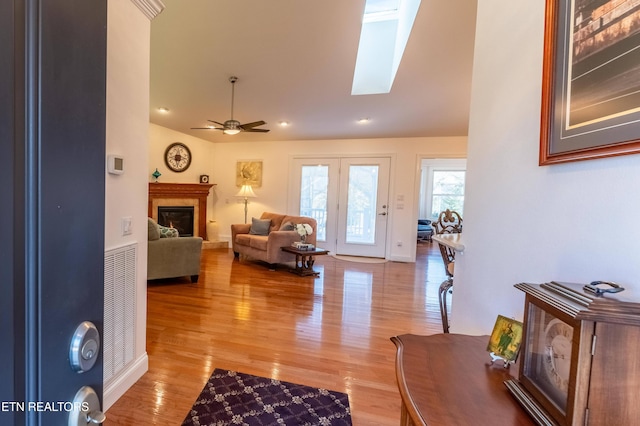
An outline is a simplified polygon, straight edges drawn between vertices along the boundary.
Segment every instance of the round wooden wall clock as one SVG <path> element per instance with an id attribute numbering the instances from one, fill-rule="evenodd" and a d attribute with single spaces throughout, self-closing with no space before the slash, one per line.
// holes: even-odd
<path id="1" fill-rule="evenodd" d="M 165 152 L 165 163 L 168 168 L 175 172 L 182 172 L 188 169 L 191 163 L 192 158 L 191 153 L 188 147 L 184 144 L 180 142 L 175 142 L 168 146 Z"/>

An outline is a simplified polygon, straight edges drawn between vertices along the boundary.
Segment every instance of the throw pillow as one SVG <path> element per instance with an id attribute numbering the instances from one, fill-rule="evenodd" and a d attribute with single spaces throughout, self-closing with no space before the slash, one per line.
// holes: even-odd
<path id="1" fill-rule="evenodd" d="M 287 221 L 282 224 L 279 230 L 282 231 L 291 231 L 295 230 L 294 224 L 291 222 Z"/>
<path id="2" fill-rule="evenodd" d="M 159 240 L 160 236 L 159 226 L 152 218 L 148 218 L 148 240 L 151 241 Z"/>
<path id="3" fill-rule="evenodd" d="M 252 218 L 252 224 L 250 229 L 249 234 L 256 235 L 261 235 L 265 236 L 269 234 L 269 230 L 271 222 L 271 219 L 260 219 Z"/>
<path id="4" fill-rule="evenodd" d="M 161 225 L 158 225 L 160 232 L 160 238 L 175 238 L 179 237 L 179 233 L 177 229 L 173 228 L 165 227 Z"/>

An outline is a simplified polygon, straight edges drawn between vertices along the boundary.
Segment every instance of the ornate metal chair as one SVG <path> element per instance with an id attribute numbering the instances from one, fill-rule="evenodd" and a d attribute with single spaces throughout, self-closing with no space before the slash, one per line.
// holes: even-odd
<path id="1" fill-rule="evenodd" d="M 443 261 L 447 278 L 439 287 L 439 301 L 444 334 L 449 332 L 449 324 L 447 308 L 447 294 L 452 293 L 455 259 L 455 251 L 451 248 L 439 242 L 439 247 Z M 462 224 L 463 220 L 458 212 L 447 209 L 440 213 L 437 221 L 432 224 L 433 228 L 436 234 L 458 233 L 462 233 Z"/>

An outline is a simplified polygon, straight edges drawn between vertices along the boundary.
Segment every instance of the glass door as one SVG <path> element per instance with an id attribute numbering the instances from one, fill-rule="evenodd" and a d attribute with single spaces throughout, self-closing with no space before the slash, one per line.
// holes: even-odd
<path id="1" fill-rule="evenodd" d="M 315 218 L 318 223 L 317 230 L 317 245 L 334 253 L 346 255 L 378 257 L 385 257 L 386 249 L 386 235 L 388 215 L 388 196 L 390 157 L 380 158 L 323 158 L 293 159 L 289 203 L 289 210 L 307 216 Z"/>
<path id="2" fill-rule="evenodd" d="M 335 251 L 336 229 L 335 212 L 337 208 L 338 183 L 339 179 L 339 158 L 315 158 L 311 159 L 293 159 L 292 176 L 289 200 L 289 211 L 296 212 L 302 216 L 313 217 L 317 222 L 317 233 L 316 238 L 318 246 L 331 251 Z"/>
<path id="3" fill-rule="evenodd" d="M 378 257 L 385 257 L 388 214 L 388 204 L 389 158 L 342 158 L 341 163 L 340 188 L 338 220 L 338 235 L 336 253 L 348 255 Z"/>

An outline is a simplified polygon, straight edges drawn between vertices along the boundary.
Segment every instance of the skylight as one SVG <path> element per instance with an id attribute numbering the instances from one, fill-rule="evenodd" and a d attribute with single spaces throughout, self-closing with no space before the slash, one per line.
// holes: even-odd
<path id="1" fill-rule="evenodd" d="M 420 5 L 421 0 L 366 0 L 352 89 L 352 95 L 378 94 L 390 92 L 397 71 Z"/>

